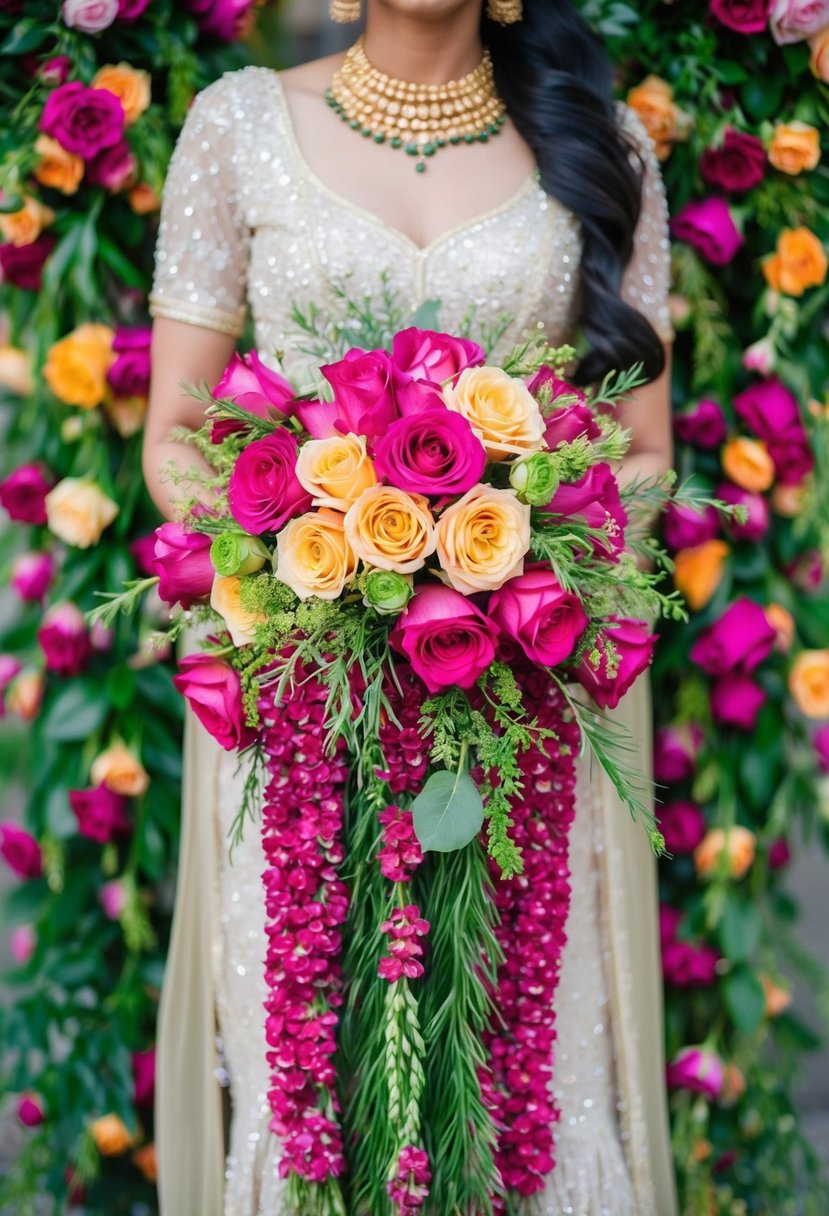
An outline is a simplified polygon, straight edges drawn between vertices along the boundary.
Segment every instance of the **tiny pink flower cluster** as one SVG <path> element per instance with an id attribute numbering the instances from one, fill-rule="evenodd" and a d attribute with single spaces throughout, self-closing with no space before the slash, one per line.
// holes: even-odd
<path id="1" fill-rule="evenodd" d="M 397 1207 L 400 1216 L 419 1210 L 428 1195 L 428 1190 L 431 1179 L 427 1153 L 422 1149 L 406 1145 L 399 1154 L 397 1174 L 387 1185 L 388 1194 Z"/>
<path id="2" fill-rule="evenodd" d="M 414 979 L 421 977 L 425 972 L 421 961 L 424 951 L 418 939 L 427 935 L 430 923 L 420 916 L 419 908 L 414 904 L 393 910 L 389 919 L 381 924 L 380 929 L 389 939 L 388 954 L 381 959 L 378 968 L 378 976 L 393 983 L 403 978 Z"/>
<path id="3" fill-rule="evenodd" d="M 415 869 L 421 864 L 423 857 L 421 846 L 415 835 L 412 812 L 392 804 L 377 816 L 384 829 L 381 847 L 378 854 L 378 859 L 383 876 L 393 882 L 405 883 L 409 881 Z"/>

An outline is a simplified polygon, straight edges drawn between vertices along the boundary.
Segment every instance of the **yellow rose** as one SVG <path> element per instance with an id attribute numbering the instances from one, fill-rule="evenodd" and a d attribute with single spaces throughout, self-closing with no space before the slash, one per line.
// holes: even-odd
<path id="1" fill-rule="evenodd" d="M 48 226 L 54 218 L 54 212 L 30 195 L 25 195 L 23 208 L 11 213 L 0 214 L 0 230 L 5 240 L 19 247 L 30 245 L 40 236 L 44 228 Z"/>
<path id="2" fill-rule="evenodd" d="M 104 401 L 104 410 L 115 429 L 122 438 L 128 438 L 138 433 L 144 425 L 148 406 L 148 398 L 142 395 L 125 397 L 116 397 Z"/>
<path id="3" fill-rule="evenodd" d="M 501 368 L 486 367 L 466 368 L 454 383 L 444 387 L 443 396 L 448 408 L 459 413 L 468 420 L 491 460 L 498 461 L 540 450 L 543 446 L 544 422 L 538 405 L 522 380 L 510 377 Z"/>
<path id="4" fill-rule="evenodd" d="M 779 1017 L 792 1002 L 792 993 L 787 989 L 774 983 L 767 974 L 761 973 L 760 977 L 766 1000 L 765 1012 L 767 1017 L 772 1018 Z"/>
<path id="5" fill-rule="evenodd" d="M 675 556 L 674 584 L 687 602 L 692 611 L 698 612 L 711 600 L 721 581 L 724 563 L 729 553 L 729 545 L 721 539 L 712 539 L 697 546 L 679 551 Z"/>
<path id="6" fill-rule="evenodd" d="M 5 704 L 8 710 L 14 713 L 24 721 L 31 721 L 36 717 L 39 711 L 43 695 L 45 682 L 42 674 L 34 671 L 24 671 L 15 678 L 5 693 Z"/>
<path id="7" fill-rule="evenodd" d="M 156 1183 L 158 1176 L 158 1165 L 155 1145 L 151 1143 L 143 1146 L 132 1154 L 132 1160 L 148 1183 Z"/>
<path id="8" fill-rule="evenodd" d="M 94 1121 L 91 1126 L 92 1136 L 99 1153 L 103 1156 L 115 1156 L 123 1154 L 134 1144 L 135 1137 L 130 1134 L 124 1123 L 117 1114 L 109 1114 Z"/>
<path id="9" fill-rule="evenodd" d="M 34 171 L 34 176 L 42 185 L 58 190 L 66 195 L 75 194 L 84 176 L 85 164 L 82 158 L 68 151 L 56 140 L 42 133 L 35 142 L 35 151 L 41 157 Z"/>
<path id="10" fill-rule="evenodd" d="M 91 766 L 90 774 L 92 783 L 96 785 L 104 784 L 114 793 L 132 797 L 139 796 L 146 792 L 149 784 L 149 776 L 138 757 L 121 741 L 116 741 L 96 757 Z"/>
<path id="11" fill-rule="evenodd" d="M 773 290 L 792 296 L 801 296 L 808 288 L 822 285 L 826 278 L 829 261 L 822 243 L 815 234 L 805 227 L 793 229 L 784 229 L 778 238 L 777 252 L 763 261 L 763 271 L 768 284 Z"/>
<path id="12" fill-rule="evenodd" d="M 810 60 L 810 69 L 816 77 L 829 84 L 829 24 L 812 36 L 808 41 L 811 53 Z"/>
<path id="13" fill-rule="evenodd" d="M 144 215 L 158 211 L 161 204 L 161 199 L 155 190 L 146 182 L 139 182 L 129 190 L 126 197 L 131 208 L 135 214 Z"/>
<path id="14" fill-rule="evenodd" d="M 698 875 L 707 876 L 719 870 L 724 856 L 727 860 L 727 870 L 733 878 L 740 879 L 745 875 L 753 863 L 755 855 L 755 835 L 749 829 L 737 825 L 727 832 L 722 829 L 710 829 L 694 852 L 694 862 Z"/>
<path id="15" fill-rule="evenodd" d="M 124 110 L 126 125 L 131 125 L 148 108 L 151 98 L 151 78 L 148 72 L 135 69 L 125 62 L 117 64 L 105 65 L 97 72 L 92 81 L 92 87 L 106 90 L 118 98 Z"/>
<path id="16" fill-rule="evenodd" d="M 16 395 L 24 397 L 30 394 L 33 388 L 31 357 L 27 351 L 7 345 L 0 347 L 0 385 L 11 390 Z"/>
<path id="17" fill-rule="evenodd" d="M 511 578 L 523 573 L 524 559 L 530 547 L 530 507 L 520 502 L 512 490 L 480 485 L 474 487 L 441 515 L 437 527 L 437 554 L 450 586 L 463 594 L 496 590 Z"/>
<path id="18" fill-rule="evenodd" d="M 807 717 L 818 719 L 829 717 L 829 649 L 803 651 L 794 661 L 789 677 L 789 690 L 799 710 Z"/>
<path id="19" fill-rule="evenodd" d="M 722 465 L 727 476 L 738 486 L 749 491 L 761 493 L 769 489 L 775 478 L 775 466 L 764 442 L 746 437 L 736 437 L 727 442 L 722 451 Z"/>
<path id="20" fill-rule="evenodd" d="M 119 506 L 107 496 L 95 482 L 80 478 L 64 478 L 46 496 L 45 501 L 48 525 L 53 534 L 66 543 L 81 548 L 88 548 L 97 543 L 103 531 L 119 514 Z"/>
<path id="21" fill-rule="evenodd" d="M 791 649 L 795 634 L 795 623 L 791 613 L 784 607 L 778 603 L 772 602 L 765 607 L 765 614 L 768 621 L 777 634 L 776 648 L 785 654 Z"/>
<path id="22" fill-rule="evenodd" d="M 685 137 L 687 130 L 687 118 L 673 100 L 673 89 L 665 80 L 655 75 L 649 75 L 642 83 L 629 91 L 626 102 L 641 120 L 654 144 L 658 159 L 665 160 L 670 154 L 674 143 Z"/>
<path id="23" fill-rule="evenodd" d="M 112 357 L 113 331 L 104 324 L 88 323 L 77 328 L 50 348 L 43 370 L 44 379 L 56 397 L 65 404 L 90 409 L 100 405 L 108 391 L 106 378 Z"/>
<path id="24" fill-rule="evenodd" d="M 427 558 L 435 551 L 436 541 L 434 522 L 427 499 L 420 494 L 409 494 L 394 487 L 378 485 L 365 490 L 345 515 L 345 535 L 352 550 L 366 565 L 403 574 L 412 573 L 424 566 Z"/>
<path id="25" fill-rule="evenodd" d="M 237 576 L 222 577 L 216 574 L 213 582 L 210 600 L 211 606 L 224 620 L 235 647 L 240 647 L 256 641 L 256 625 L 265 622 L 266 617 L 259 613 L 252 612 L 244 608 L 241 603 L 241 592 L 242 580 Z"/>
<path id="26" fill-rule="evenodd" d="M 788 124 L 781 124 L 776 127 L 768 151 L 769 160 L 775 168 L 790 175 L 797 175 L 806 170 L 813 170 L 819 164 L 821 155 L 819 131 L 811 125 L 798 121 L 794 121 Z"/>
<path id="27" fill-rule="evenodd" d="M 781 485 L 774 486 L 771 497 L 771 504 L 775 513 L 784 518 L 795 518 L 801 513 L 805 499 L 805 488 L 804 484 L 796 485 Z"/>
<path id="28" fill-rule="evenodd" d="M 290 521 L 277 536 L 277 556 L 276 577 L 292 589 L 301 600 L 314 596 L 324 600 L 335 600 L 356 574 L 358 560 L 346 536 L 344 517 L 339 511 L 324 508 L 316 512 L 309 512 Z"/>
<path id="29" fill-rule="evenodd" d="M 367 456 L 365 439 L 349 433 L 319 440 L 309 440 L 300 449 L 296 464 L 296 475 L 300 483 L 312 496 L 314 505 L 346 512 L 365 490 L 377 484 L 377 478 L 372 460 Z"/>

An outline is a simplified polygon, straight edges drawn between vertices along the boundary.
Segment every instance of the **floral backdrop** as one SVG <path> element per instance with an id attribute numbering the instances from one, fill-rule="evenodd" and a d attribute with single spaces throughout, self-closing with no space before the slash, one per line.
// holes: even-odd
<path id="1" fill-rule="evenodd" d="M 0 642 L 1 759 L 29 785 L 24 827 L 0 824 L 0 853 L 16 879 L 5 909 L 13 999 L 0 1017 L 0 1090 L 6 1111 L 28 1128 L 23 1150 L 0 1184 L 0 1199 L 19 1211 L 35 1192 L 85 1202 L 89 1212 L 126 1213 L 140 1200 L 152 1210 L 154 1026 L 171 907 L 177 831 L 181 707 L 171 684 L 172 661 L 149 644 L 162 604 L 110 631 L 84 624 L 96 588 L 151 572 L 154 511 L 140 485 L 140 436 L 149 372 L 146 301 L 159 196 L 172 143 L 194 91 L 243 58 L 237 44 L 253 18 L 251 0 L 29 0 L 0 3 L 0 191 L 0 388 L 5 436 L 0 503 L 11 523 L 0 537 L 0 581 L 11 586 L 15 605 Z M 819 1006 L 829 1015 L 829 988 L 818 966 L 797 946 L 796 905 L 785 885 L 786 866 L 798 838 L 827 843 L 829 752 L 829 601 L 824 575 L 829 552 L 829 347 L 826 318 L 829 179 L 820 159 L 829 128 L 829 0 L 580 0 L 617 63 L 619 91 L 646 121 L 663 164 L 673 210 L 676 440 L 678 473 L 746 509 L 725 531 L 716 516 L 675 509 L 664 521 L 665 538 L 675 555 L 675 580 L 692 608 L 691 626 L 664 632 L 656 663 L 657 775 L 663 789 L 662 827 L 674 859 L 662 865 L 662 926 L 671 1104 L 683 1213 L 825 1212 L 828 1199 L 792 1108 L 791 1081 L 819 1035 L 789 1008 L 798 971 L 819 991 Z"/>

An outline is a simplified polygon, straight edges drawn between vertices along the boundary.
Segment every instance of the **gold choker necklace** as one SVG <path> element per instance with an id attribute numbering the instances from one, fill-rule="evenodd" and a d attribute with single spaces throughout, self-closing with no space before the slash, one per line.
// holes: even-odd
<path id="1" fill-rule="evenodd" d="M 424 172 L 429 158 L 445 146 L 483 142 L 500 133 L 505 120 L 505 106 L 495 90 L 492 62 L 487 50 L 479 66 L 462 79 L 439 85 L 408 83 L 385 75 L 368 62 L 361 38 L 347 53 L 326 94 L 328 105 L 355 131 L 378 144 L 388 143 L 394 149 L 402 149 L 416 160 L 415 169 Z"/>

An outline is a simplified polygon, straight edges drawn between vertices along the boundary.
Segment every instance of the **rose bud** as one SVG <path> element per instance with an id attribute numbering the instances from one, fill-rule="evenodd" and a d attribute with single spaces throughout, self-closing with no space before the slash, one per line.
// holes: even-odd
<path id="1" fill-rule="evenodd" d="M 760 977 L 765 996 L 765 1013 L 768 1018 L 775 1018 L 779 1016 L 791 1005 L 793 999 L 791 991 L 777 984 L 763 972 Z"/>
<path id="2" fill-rule="evenodd" d="M 139 796 L 146 792 L 149 785 L 149 775 L 134 752 L 121 741 L 117 740 L 96 756 L 91 766 L 90 775 L 92 782 L 96 785 L 103 784 L 114 793 L 132 797 Z"/>
<path id="3" fill-rule="evenodd" d="M 154 1047 L 146 1051 L 132 1053 L 132 1066 L 134 1082 L 134 1100 L 136 1105 L 146 1107 L 152 1105 L 154 1096 L 156 1063 L 156 1053 Z"/>
<path id="4" fill-rule="evenodd" d="M 38 632 L 38 639 L 45 656 L 47 670 L 66 676 L 78 675 L 84 668 L 91 654 L 91 645 L 84 615 L 75 605 L 67 601 L 55 605 L 44 614 L 43 622 Z"/>
<path id="5" fill-rule="evenodd" d="M 41 80 L 48 85 L 55 86 L 65 83 L 72 68 L 72 61 L 67 55 L 59 55 L 46 60 L 38 69 L 38 75 Z"/>
<path id="6" fill-rule="evenodd" d="M 666 847 L 669 853 L 679 855 L 691 853 L 703 839 L 706 827 L 704 814 L 698 805 L 690 802 L 673 802 L 660 807 L 658 811 L 659 825 L 664 837 Z"/>
<path id="7" fill-rule="evenodd" d="M 21 1096 L 17 1109 L 18 1118 L 23 1125 L 30 1127 L 40 1126 L 45 1121 L 45 1113 L 41 1098 L 32 1091 Z"/>
<path id="8" fill-rule="evenodd" d="M 791 851 L 788 842 L 785 837 L 779 837 L 770 843 L 768 848 L 767 859 L 768 866 L 770 870 L 776 870 L 784 868 L 791 862 Z"/>
<path id="9" fill-rule="evenodd" d="M 397 615 L 405 609 L 413 593 L 412 576 L 403 575 L 393 571 L 373 570 L 366 575 L 364 586 L 363 604 L 382 615 Z"/>
<path id="10" fill-rule="evenodd" d="M 702 841 L 694 851 L 694 862 L 698 874 L 703 877 L 714 875 L 722 870 L 739 881 L 747 873 L 754 861 L 756 849 L 756 837 L 750 829 L 737 825 L 727 831 L 723 829 L 710 829 Z"/>
<path id="11" fill-rule="evenodd" d="M 701 1047 L 688 1047 L 680 1051 L 668 1067 L 667 1078 L 669 1087 L 686 1089 L 702 1094 L 711 1099 L 719 1098 L 724 1082 L 724 1068 L 721 1060 L 714 1052 Z"/>
<path id="12" fill-rule="evenodd" d="M 31 721 L 36 717 L 39 711 L 43 695 L 45 679 L 42 673 L 38 671 L 23 671 L 11 683 L 5 693 L 5 708 L 14 713 L 23 721 Z"/>
<path id="13" fill-rule="evenodd" d="M 221 379 L 212 390 L 212 396 L 219 400 L 231 400 L 236 406 L 264 420 L 278 421 L 291 413 L 295 396 L 294 389 L 286 379 L 266 366 L 254 350 L 242 356 L 235 354 L 225 370 Z M 211 423 L 211 441 L 216 444 L 221 443 L 228 435 L 246 431 L 249 425 L 241 419 L 217 417 Z"/>
<path id="14" fill-rule="evenodd" d="M 54 573 L 54 560 L 50 554 L 42 552 L 21 554 L 13 561 L 10 581 L 12 587 L 23 601 L 38 602 L 43 598 L 50 586 Z"/>
<path id="15" fill-rule="evenodd" d="M 134 1143 L 135 1137 L 131 1135 L 120 1117 L 115 1114 L 108 1114 L 92 1122 L 91 1129 L 92 1136 L 99 1153 L 103 1156 L 117 1156 L 127 1151 Z"/>
<path id="16" fill-rule="evenodd" d="M 27 924 L 14 927 L 9 936 L 9 952 L 13 960 L 23 967 L 33 956 L 37 943 L 36 931 L 32 925 Z"/>
<path id="17" fill-rule="evenodd" d="M 703 399 L 693 408 L 674 416 L 674 427 L 677 438 L 681 441 L 705 449 L 718 448 L 725 439 L 727 432 L 726 421 L 722 410 L 718 403 L 709 399 Z"/>
<path id="18" fill-rule="evenodd" d="M 534 506 L 540 506 L 548 504 L 555 494 L 560 482 L 556 458 L 551 452 L 539 452 L 517 461 L 510 467 L 509 483 L 517 493 L 519 500 Z"/>
<path id="19" fill-rule="evenodd" d="M 41 526 L 47 522 L 46 497 L 52 485 L 42 464 L 38 462 L 20 466 L 0 482 L 0 505 L 6 510 L 11 520 Z"/>
<path id="20" fill-rule="evenodd" d="M 716 538 L 719 532 L 719 515 L 715 507 L 709 506 L 699 513 L 690 507 L 673 502 L 667 508 L 663 517 L 663 532 L 666 543 L 673 550 L 681 550 L 696 547 Z"/>
<path id="21" fill-rule="evenodd" d="M 717 490 L 717 497 L 732 506 L 744 507 L 746 517 L 741 521 L 735 515 L 727 521 L 726 527 L 734 539 L 755 542 L 761 540 L 768 530 L 770 518 L 767 500 L 759 494 L 741 488 L 730 483 L 722 483 Z"/>
<path id="22" fill-rule="evenodd" d="M 695 772 L 697 758 L 704 739 L 704 732 L 698 724 L 693 723 L 684 725 L 662 728 L 656 731 L 654 739 L 654 776 L 656 781 L 663 784 L 678 783 L 689 778 Z"/>
<path id="23" fill-rule="evenodd" d="M 35 879 L 42 875 L 42 856 L 40 846 L 35 838 L 25 830 L 10 822 L 0 823 L 0 855 L 15 875 L 24 879 Z"/>
<path id="24" fill-rule="evenodd" d="M 179 673 L 173 679 L 174 685 L 189 702 L 194 713 L 211 736 L 226 750 L 242 750 L 253 741 L 254 733 L 245 723 L 241 684 L 238 673 L 228 664 L 207 654 L 195 654 L 183 658 L 179 664 Z"/>
<path id="25" fill-rule="evenodd" d="M 205 600 L 210 596 L 215 571 L 210 558 L 211 539 L 209 535 L 189 530 L 176 522 L 168 522 L 156 528 L 153 564 L 154 572 L 159 576 L 158 595 L 168 604 L 179 604 L 188 610 L 195 602 Z"/>
<path id="26" fill-rule="evenodd" d="M 107 844 L 114 836 L 129 833 L 130 825 L 125 812 L 125 797 L 112 792 L 104 784 L 89 789 L 69 791 L 69 803 L 76 817 L 80 834 L 100 844 Z"/>
<path id="27" fill-rule="evenodd" d="M 647 622 L 613 617 L 604 624 L 597 637 L 593 652 L 586 654 L 574 672 L 575 678 L 601 708 L 615 708 L 640 675 L 650 664 L 657 639 Z"/>
<path id="28" fill-rule="evenodd" d="M 271 554 L 267 547 L 257 538 L 239 532 L 222 532 L 215 536 L 210 546 L 210 560 L 215 573 L 222 577 L 243 576 L 254 573 L 271 560 Z"/>
<path id="29" fill-rule="evenodd" d="M 103 885 L 98 894 L 99 901 L 104 912 L 108 919 L 118 922 L 127 904 L 126 888 L 122 879 L 115 879 Z"/>

